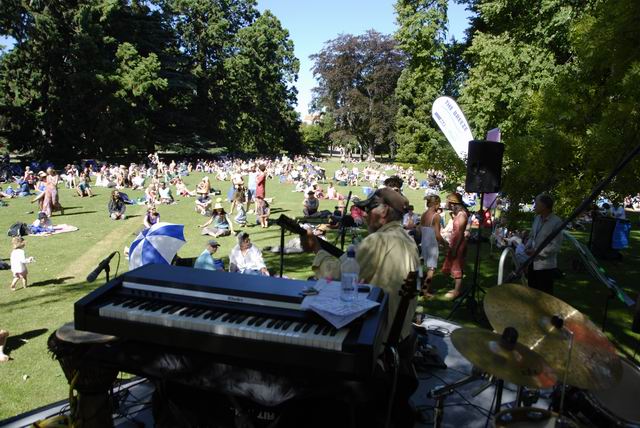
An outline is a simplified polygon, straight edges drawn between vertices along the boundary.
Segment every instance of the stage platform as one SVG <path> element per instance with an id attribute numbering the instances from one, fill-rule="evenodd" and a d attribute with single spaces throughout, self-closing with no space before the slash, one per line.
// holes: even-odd
<path id="1" fill-rule="evenodd" d="M 421 340 L 434 347 L 447 366 L 446 369 L 420 367 L 418 373 L 421 384 L 412 398 L 412 403 L 421 413 L 421 421 L 416 422 L 415 427 L 433 427 L 433 407 L 436 402 L 428 397 L 428 392 L 437 387 L 453 383 L 469 375 L 472 369 L 471 365 L 452 345 L 449 334 L 460 326 L 438 318 L 426 317 L 421 325 L 429 332 Z M 480 379 L 458 388 L 445 399 L 442 427 L 463 427 L 470 428 L 492 426 L 490 421 L 486 421 L 495 398 L 496 388 L 492 385 L 487 386 L 488 380 Z M 151 409 L 151 399 L 153 392 L 153 385 L 144 378 L 120 382 L 114 393 L 119 403 L 118 410 L 114 415 L 114 426 L 120 428 L 154 427 Z M 31 426 L 36 421 L 67 412 L 69 408 L 67 400 L 0 422 L 0 427 L 19 428 Z M 516 387 L 510 384 L 505 384 L 502 400 L 502 409 L 512 407 L 515 401 Z M 548 408 L 551 391 L 541 391 L 542 398 L 533 406 L 544 408 Z"/>

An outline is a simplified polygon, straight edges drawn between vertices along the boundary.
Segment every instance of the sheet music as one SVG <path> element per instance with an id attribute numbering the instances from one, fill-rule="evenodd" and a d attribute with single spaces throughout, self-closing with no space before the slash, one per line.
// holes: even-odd
<path id="1" fill-rule="evenodd" d="M 345 326 L 372 308 L 378 306 L 378 302 L 367 299 L 367 293 L 357 293 L 354 301 L 346 302 L 340 299 L 341 285 L 339 281 L 329 281 L 325 279 L 320 279 L 313 287 L 318 291 L 317 295 L 305 297 L 302 303 L 302 308 L 316 312 L 338 329 Z"/>

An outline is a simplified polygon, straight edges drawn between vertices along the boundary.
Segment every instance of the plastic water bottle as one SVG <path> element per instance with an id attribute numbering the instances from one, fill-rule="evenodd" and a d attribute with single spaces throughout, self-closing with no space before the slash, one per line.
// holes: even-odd
<path id="1" fill-rule="evenodd" d="M 350 302 L 355 300 L 357 295 L 357 285 L 359 278 L 359 266 L 355 258 L 355 246 L 350 246 L 347 251 L 347 257 L 341 262 L 341 300 Z"/>

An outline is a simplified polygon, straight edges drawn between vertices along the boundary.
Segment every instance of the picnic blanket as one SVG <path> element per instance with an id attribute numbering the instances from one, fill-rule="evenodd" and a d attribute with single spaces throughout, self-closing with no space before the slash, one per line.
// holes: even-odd
<path id="1" fill-rule="evenodd" d="M 63 233 L 70 232 L 74 232 L 80 229 L 72 225 L 64 224 L 58 224 L 60 225 L 55 225 L 51 227 L 31 227 L 31 236 L 48 236 Z"/>

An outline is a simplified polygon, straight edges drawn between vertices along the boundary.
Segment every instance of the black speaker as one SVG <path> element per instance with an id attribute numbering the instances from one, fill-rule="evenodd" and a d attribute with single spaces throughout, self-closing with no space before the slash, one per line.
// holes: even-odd
<path id="1" fill-rule="evenodd" d="M 592 218 L 592 232 L 590 240 L 590 248 L 594 256 L 603 259 L 620 259 L 621 255 L 619 251 L 612 249 L 612 243 L 613 235 L 617 221 L 615 218 L 602 216 L 599 215 Z"/>
<path id="2" fill-rule="evenodd" d="M 467 172 L 465 184 L 465 189 L 468 192 L 485 193 L 495 193 L 501 191 L 501 182 L 502 166 L 504 147 L 502 143 L 480 140 L 473 140 L 469 142 L 467 158 Z"/>

